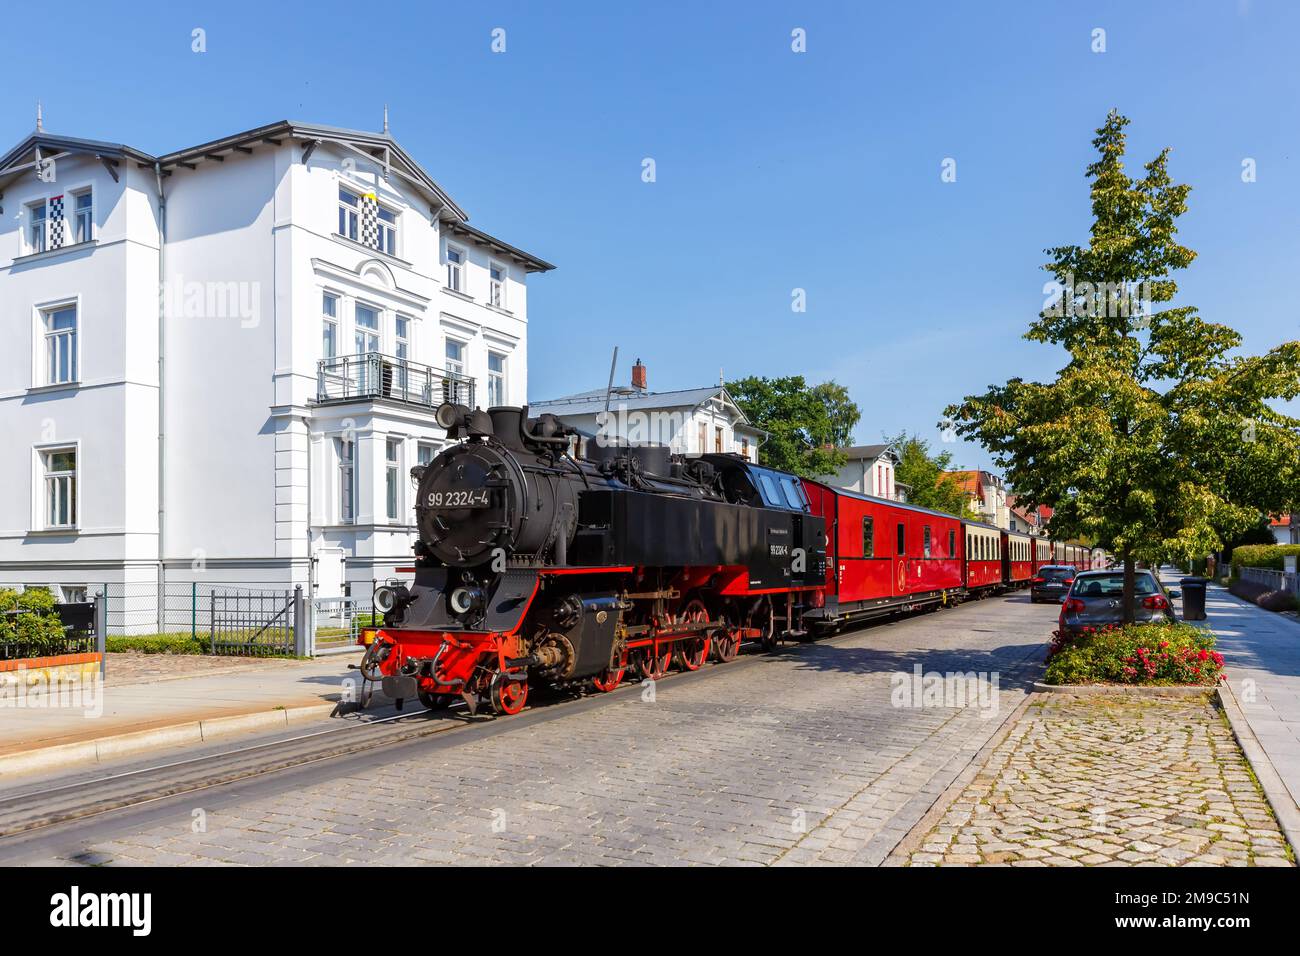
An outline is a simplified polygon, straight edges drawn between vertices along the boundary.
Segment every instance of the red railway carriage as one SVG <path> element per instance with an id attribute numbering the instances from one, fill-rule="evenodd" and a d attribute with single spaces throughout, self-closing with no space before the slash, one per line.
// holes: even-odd
<path id="1" fill-rule="evenodd" d="M 819 618 L 822 626 L 835 626 L 900 609 L 944 603 L 952 593 L 959 592 L 964 585 L 961 521 L 955 516 L 837 488 L 806 479 L 803 486 L 812 505 L 812 514 L 824 518 L 827 530 L 827 571 L 824 606 L 807 612 Z"/>
<path id="2" fill-rule="evenodd" d="M 1004 586 L 1001 540 L 1001 532 L 995 527 L 978 522 L 962 521 L 966 556 L 964 584 L 968 591 L 974 592 L 995 590 Z"/>
<path id="3" fill-rule="evenodd" d="M 1028 534 L 1019 532 L 1003 531 L 1001 535 L 1001 544 L 1003 552 L 1003 573 L 1004 581 L 1008 587 L 1018 588 L 1028 584 L 1033 575 L 1033 555 L 1034 539 Z"/>
<path id="4" fill-rule="evenodd" d="M 1039 568 L 1053 563 L 1052 543 L 1048 539 L 1041 537 L 1035 537 L 1033 543 L 1033 550 L 1032 571 L 1036 574 Z"/>

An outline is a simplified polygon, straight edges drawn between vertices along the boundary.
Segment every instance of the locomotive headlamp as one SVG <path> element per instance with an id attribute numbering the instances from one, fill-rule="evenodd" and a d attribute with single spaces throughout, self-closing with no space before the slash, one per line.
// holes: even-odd
<path id="1" fill-rule="evenodd" d="M 457 588 L 452 592 L 449 598 L 449 605 L 454 614 L 464 614 L 483 606 L 485 598 L 482 588 L 466 586 Z"/>
<path id="2" fill-rule="evenodd" d="M 435 419 L 438 425 L 445 429 L 450 429 L 461 423 L 469 410 L 465 407 L 454 403 L 447 402 L 440 405 L 435 412 Z"/>
<path id="3" fill-rule="evenodd" d="M 376 608 L 381 612 L 387 614 L 396 606 L 397 600 L 395 589 L 385 585 L 376 589 L 374 593 L 373 600 Z"/>

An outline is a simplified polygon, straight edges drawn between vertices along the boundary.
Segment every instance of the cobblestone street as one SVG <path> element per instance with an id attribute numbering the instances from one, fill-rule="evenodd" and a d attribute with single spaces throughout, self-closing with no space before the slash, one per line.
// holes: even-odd
<path id="1" fill-rule="evenodd" d="M 1033 700 L 978 774 L 908 859 L 910 865 L 1010 864 L 1014 866 L 1095 865 L 1290 866 L 1286 844 L 1236 742 L 1208 694 L 1203 697 L 1083 697 L 1049 693 Z"/>
<path id="2" fill-rule="evenodd" d="M 174 800 L 140 825 L 104 817 L 22 848 L 24 862 L 81 862 L 101 864 L 426 863 L 600 864 L 659 863 L 739 864 L 882 863 L 1016 709 L 1036 672 L 1056 610 L 1015 594 L 857 631 L 660 682 L 651 701 L 640 686 L 628 686 L 608 696 L 533 708 L 516 718 L 484 721 L 390 752 L 317 765 L 311 772 L 276 776 Z M 928 702 L 898 698 L 896 687 L 909 685 L 918 666 L 924 672 L 956 672 L 998 681 L 998 692 L 986 701 Z"/>

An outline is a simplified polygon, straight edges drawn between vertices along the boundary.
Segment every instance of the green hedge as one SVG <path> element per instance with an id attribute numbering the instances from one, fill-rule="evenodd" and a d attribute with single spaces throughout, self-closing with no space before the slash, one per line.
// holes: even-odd
<path id="1" fill-rule="evenodd" d="M 1241 567 L 1249 567 L 1266 568 L 1280 571 L 1284 569 L 1283 560 L 1284 556 L 1296 556 L 1300 559 L 1300 545 L 1241 545 L 1233 550 L 1231 561 L 1233 577 L 1239 577 Z"/>
<path id="2" fill-rule="evenodd" d="M 1057 639 L 1053 644 L 1044 679 L 1046 683 L 1056 685 L 1097 684 L 1185 685 L 1215 685 L 1222 675 L 1223 657 L 1214 650 L 1215 638 L 1209 631 L 1184 622 L 1152 622 L 1116 627 L 1112 626 L 1073 638 Z"/>
<path id="3" fill-rule="evenodd" d="M 52 594 L 47 588 L 27 588 L 21 592 L 11 589 L 0 589 L 0 643 L 21 645 L 19 653 L 23 656 L 39 656 L 62 652 L 65 646 L 65 637 L 62 623 L 54 611 L 55 602 Z"/>
<path id="4" fill-rule="evenodd" d="M 106 642 L 106 650 L 113 653 L 132 652 L 151 654 L 207 654 L 209 649 L 207 638 L 194 638 L 187 634 L 155 634 L 131 636 L 107 637 Z"/>

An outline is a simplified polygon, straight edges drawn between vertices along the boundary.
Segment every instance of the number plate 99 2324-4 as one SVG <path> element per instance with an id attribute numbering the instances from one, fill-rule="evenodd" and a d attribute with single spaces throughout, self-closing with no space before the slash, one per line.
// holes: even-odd
<path id="1" fill-rule="evenodd" d="M 490 505 L 489 492 L 486 488 L 475 489 L 438 491 L 430 492 L 426 497 L 426 507 L 447 509 L 470 508 L 485 508 Z"/>

